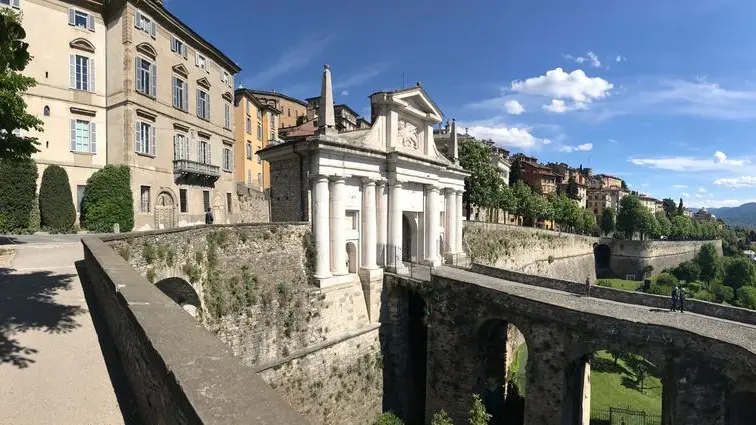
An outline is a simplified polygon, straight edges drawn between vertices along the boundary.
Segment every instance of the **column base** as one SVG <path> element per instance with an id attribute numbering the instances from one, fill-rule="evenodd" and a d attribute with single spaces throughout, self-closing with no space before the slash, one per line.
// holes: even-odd
<path id="1" fill-rule="evenodd" d="M 390 265 L 385 268 L 386 271 L 389 272 L 397 274 L 407 274 L 409 273 L 409 269 L 402 263 L 395 265 Z"/>
<path id="2" fill-rule="evenodd" d="M 381 304 L 383 288 L 383 269 L 379 268 L 372 269 L 361 268 L 358 273 L 366 303 L 368 315 L 371 323 L 375 323 L 379 322 L 382 302 Z"/>
<path id="3" fill-rule="evenodd" d="M 462 267 L 468 267 L 470 264 L 469 258 L 467 256 L 464 252 L 459 252 L 457 253 L 448 253 L 444 255 L 444 263 L 447 265 Z"/>
<path id="4" fill-rule="evenodd" d="M 425 259 L 423 262 L 424 265 L 435 267 L 441 266 L 443 262 L 442 261 L 442 260 L 438 258 L 433 258 L 435 259 Z"/>
<path id="5" fill-rule="evenodd" d="M 354 275 L 350 274 L 346 274 L 344 275 L 337 275 L 321 278 L 317 278 L 318 287 L 323 288 L 341 285 L 355 282 L 354 281 Z"/>

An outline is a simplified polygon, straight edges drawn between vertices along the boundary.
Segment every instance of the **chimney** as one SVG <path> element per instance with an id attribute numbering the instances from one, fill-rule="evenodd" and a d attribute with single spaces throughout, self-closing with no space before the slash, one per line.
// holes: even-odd
<path id="1" fill-rule="evenodd" d="M 322 85 L 318 111 L 318 134 L 323 135 L 330 135 L 334 136 L 338 133 L 335 127 L 335 115 L 330 66 L 326 64 L 323 71 Z"/>
<path id="2" fill-rule="evenodd" d="M 450 158 L 455 164 L 459 164 L 459 156 L 458 154 L 459 150 L 459 146 L 457 130 L 456 125 L 456 119 L 453 117 L 451 127 L 451 144 L 450 148 L 451 158 Z"/>

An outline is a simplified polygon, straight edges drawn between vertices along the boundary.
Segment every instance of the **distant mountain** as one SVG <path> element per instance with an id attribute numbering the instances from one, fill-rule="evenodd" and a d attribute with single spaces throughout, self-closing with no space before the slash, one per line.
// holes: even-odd
<path id="1" fill-rule="evenodd" d="M 747 226 L 756 227 L 756 203 L 751 202 L 735 207 L 711 208 L 707 210 L 718 218 L 721 218 L 726 224 L 733 226 Z"/>

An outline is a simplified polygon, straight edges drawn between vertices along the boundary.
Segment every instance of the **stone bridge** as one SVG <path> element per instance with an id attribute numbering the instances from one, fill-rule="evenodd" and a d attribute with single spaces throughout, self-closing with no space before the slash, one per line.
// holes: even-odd
<path id="1" fill-rule="evenodd" d="M 417 390 L 427 418 L 441 409 L 445 409 L 456 423 L 463 423 L 470 406 L 471 393 L 484 393 L 487 377 L 501 378 L 506 371 L 502 359 L 508 358 L 508 324 L 515 325 L 523 334 L 528 347 L 527 378 L 524 423 L 530 425 L 588 425 L 590 357 L 598 350 L 617 350 L 642 355 L 656 366 L 663 383 L 663 425 L 744 425 L 756 422 L 756 326 L 693 313 L 672 313 L 665 309 L 595 298 L 444 267 L 436 269 L 429 283 L 391 275 L 386 278 L 390 294 L 387 309 L 390 320 L 412 323 L 411 304 L 420 302 L 427 314 L 426 358 L 393 359 L 396 371 L 410 370 L 409 365 L 425 361 L 426 368 L 420 379 L 407 375 L 402 385 Z M 710 313 L 756 324 L 756 312 L 718 307 Z M 394 323 L 394 339 L 419 337 L 410 331 L 412 324 L 401 326 Z"/>

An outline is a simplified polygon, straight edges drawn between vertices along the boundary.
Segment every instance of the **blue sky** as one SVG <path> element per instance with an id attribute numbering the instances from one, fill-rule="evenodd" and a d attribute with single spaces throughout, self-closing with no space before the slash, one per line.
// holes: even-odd
<path id="1" fill-rule="evenodd" d="M 475 136 L 492 139 L 514 152 L 523 151 L 537 156 L 543 161 L 563 161 L 575 166 L 580 164 L 624 178 L 631 188 L 659 197 L 683 198 L 689 206 L 730 206 L 756 200 L 756 157 L 753 140 L 756 130 L 756 33 L 753 29 L 756 7 L 753 0 L 637 0 L 630 2 L 598 0 L 481 0 L 468 2 L 439 0 L 356 2 L 251 2 L 215 0 L 209 9 L 206 2 L 167 0 L 167 7 L 244 68 L 236 80 L 251 88 L 274 89 L 301 98 L 319 94 L 320 74 L 324 62 L 332 67 L 337 103 L 347 103 L 358 112 L 369 116 L 367 96 L 374 91 L 394 89 L 420 81 L 448 118 L 454 117 Z"/>

